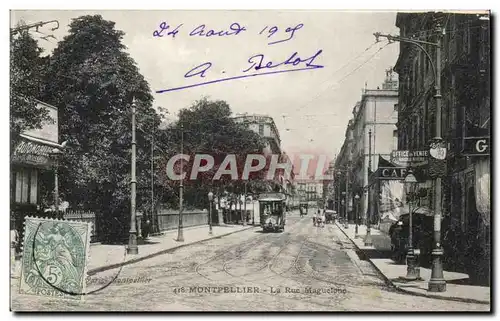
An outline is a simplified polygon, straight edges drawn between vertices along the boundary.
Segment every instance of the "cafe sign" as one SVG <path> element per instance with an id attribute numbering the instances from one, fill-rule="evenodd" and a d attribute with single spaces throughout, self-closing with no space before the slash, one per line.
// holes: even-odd
<path id="1" fill-rule="evenodd" d="M 395 150 L 391 152 L 391 162 L 396 165 L 404 167 L 413 166 L 420 166 L 428 164 L 429 154 L 429 150 L 412 151 L 406 150 Z"/>
<path id="2" fill-rule="evenodd" d="M 406 176 L 407 172 L 407 168 L 405 167 L 379 167 L 378 170 L 379 175 L 378 176 L 379 179 L 386 179 L 391 180 L 389 179 L 398 180 L 403 180 Z"/>
<path id="3" fill-rule="evenodd" d="M 490 155 L 490 137 L 465 137 L 464 140 L 462 155 L 467 156 L 485 156 Z"/>

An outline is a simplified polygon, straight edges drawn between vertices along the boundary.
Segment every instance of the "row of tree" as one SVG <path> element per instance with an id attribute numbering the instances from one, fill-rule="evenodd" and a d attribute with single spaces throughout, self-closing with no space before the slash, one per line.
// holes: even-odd
<path id="1" fill-rule="evenodd" d="M 232 120 L 230 106 L 222 101 L 210 101 L 204 98 L 181 110 L 178 121 L 165 128 L 161 126 L 165 110 L 153 107 L 153 98 L 149 85 L 122 43 L 123 32 L 115 29 L 115 22 L 104 20 L 100 15 L 78 17 L 71 22 L 68 35 L 60 42 L 51 55 L 42 57 L 42 50 L 27 30 L 11 37 L 11 102 L 10 106 L 11 152 L 18 141 L 20 133 L 28 129 L 39 128 L 48 118 L 45 112 L 36 108 L 35 98 L 58 107 L 60 141 L 68 141 L 60 169 L 60 188 L 62 197 L 73 207 L 91 209 L 106 219 L 117 218 L 125 227 L 130 205 L 130 190 L 131 102 L 134 97 L 137 103 L 137 209 L 147 213 L 160 203 L 166 203 L 173 207 L 178 205 L 178 181 L 169 181 L 165 176 L 165 161 L 181 151 L 181 134 L 184 142 L 183 150 L 185 154 L 205 153 L 223 156 L 229 154 L 245 155 L 262 152 L 265 143 L 259 135 Z M 207 178 L 214 172 L 207 172 L 205 177 L 185 186 L 185 205 L 204 208 L 208 203 L 207 194 L 211 189 L 217 194 L 225 190 L 240 195 L 245 187 L 250 192 L 264 191 L 270 187 L 258 174 L 249 182 L 225 180 L 214 181 Z M 51 201 L 52 179 L 48 179 L 40 185 L 47 187 L 42 193 L 42 199 Z M 151 181 L 155 190 L 155 198 L 151 198 Z M 152 173 L 150 166 L 153 159 L 155 165 Z"/>

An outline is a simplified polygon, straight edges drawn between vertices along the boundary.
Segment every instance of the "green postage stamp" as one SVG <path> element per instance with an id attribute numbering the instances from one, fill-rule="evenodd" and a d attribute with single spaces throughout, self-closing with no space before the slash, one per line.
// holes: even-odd
<path id="1" fill-rule="evenodd" d="M 87 260 L 90 243 L 91 227 L 90 223 L 39 218 L 26 217 L 22 261 L 20 281 L 20 294 L 27 294 L 51 297 L 69 298 L 78 300 L 83 297 L 85 289 L 85 279 L 87 271 Z"/>

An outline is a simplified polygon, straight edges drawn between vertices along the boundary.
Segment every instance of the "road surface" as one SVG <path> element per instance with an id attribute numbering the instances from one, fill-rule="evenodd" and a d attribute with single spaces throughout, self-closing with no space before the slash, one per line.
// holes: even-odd
<path id="1" fill-rule="evenodd" d="M 12 310 L 63 311 L 462 311 L 489 310 L 488 305 L 471 304 L 413 296 L 400 293 L 387 286 L 368 261 L 360 260 L 349 241 L 335 225 L 328 225 L 323 228 L 313 227 L 311 215 L 300 218 L 297 214 L 288 216 L 285 232 L 281 233 L 262 233 L 260 227 L 181 248 L 165 254 L 118 269 L 104 272 L 89 277 L 88 291 L 100 288 L 120 272 L 115 281 L 103 289 L 87 296 L 81 301 L 22 295 L 18 295 L 18 279 L 11 279 Z"/>

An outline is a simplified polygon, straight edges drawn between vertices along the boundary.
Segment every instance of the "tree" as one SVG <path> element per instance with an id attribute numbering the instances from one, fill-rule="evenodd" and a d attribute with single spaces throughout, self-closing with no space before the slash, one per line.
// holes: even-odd
<path id="1" fill-rule="evenodd" d="M 46 63 L 46 59 L 41 57 L 42 51 L 36 40 L 32 38 L 28 31 L 23 31 L 15 36 L 11 36 L 10 41 L 10 125 L 11 147 L 11 155 L 19 141 L 21 133 L 26 130 L 41 128 L 43 122 L 49 121 L 48 111 L 44 109 L 38 109 L 35 99 L 39 98 L 41 90 L 42 80 Z"/>
<path id="2" fill-rule="evenodd" d="M 219 181 L 213 179 L 223 160 L 229 155 L 236 155 L 238 175 L 241 178 L 242 170 L 248 154 L 261 154 L 265 145 L 263 139 L 256 133 L 249 129 L 243 124 L 236 123 L 232 118 L 232 113 L 229 105 L 223 101 L 213 101 L 203 98 L 193 103 L 191 107 L 181 110 L 179 114 L 179 120 L 168 129 L 169 137 L 168 145 L 173 147 L 165 159 L 166 160 L 175 155 L 180 153 L 181 129 L 182 124 L 184 146 L 183 153 L 191 156 L 190 162 L 185 166 L 186 178 L 184 182 L 184 197 L 186 206 L 208 207 L 207 193 L 211 190 L 218 195 L 224 190 L 239 194 L 243 193 L 245 183 L 240 179 L 234 180 L 227 175 L 223 175 Z M 198 173 L 195 180 L 189 179 L 195 154 L 208 154 L 214 157 L 215 161 L 214 167 L 210 171 Z M 163 181 L 167 189 L 171 191 L 172 195 L 177 195 L 179 181 L 172 181 L 163 175 Z M 253 175 L 252 179 L 263 178 L 264 172 L 262 171 Z M 166 164 L 160 169 L 164 170 Z"/>
<path id="3" fill-rule="evenodd" d="M 59 108 L 60 136 L 69 142 L 61 171 L 61 188 L 68 201 L 74 206 L 90 207 L 107 221 L 119 222 L 122 232 L 128 231 L 127 221 L 130 211 L 130 170 L 131 124 L 131 104 L 134 97 L 137 102 L 137 195 L 137 207 L 140 211 L 144 206 L 141 200 L 149 199 L 144 193 L 144 186 L 150 175 L 150 156 L 148 138 L 141 132 L 148 133 L 157 131 L 161 119 L 152 107 L 153 98 L 148 84 L 140 73 L 134 61 L 125 51 L 125 47 L 121 42 L 124 35 L 122 31 L 116 30 L 114 22 L 105 20 L 99 15 L 78 17 L 71 22 L 69 32 L 54 51 L 50 61 L 45 79 L 43 99 Z"/>

